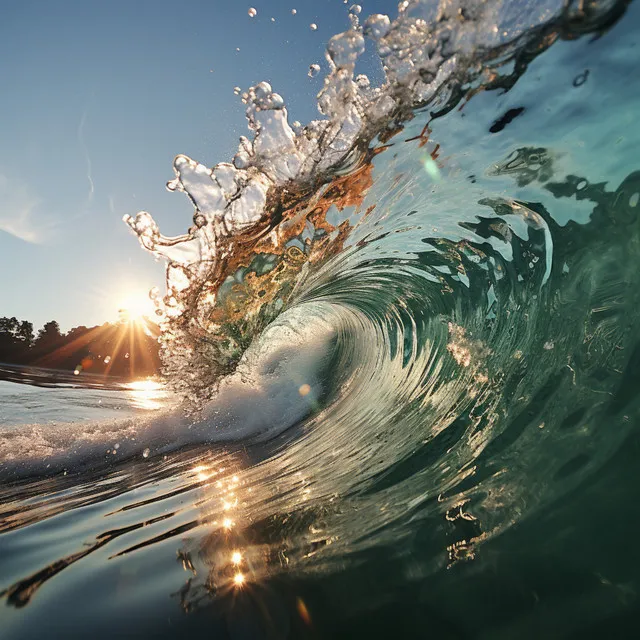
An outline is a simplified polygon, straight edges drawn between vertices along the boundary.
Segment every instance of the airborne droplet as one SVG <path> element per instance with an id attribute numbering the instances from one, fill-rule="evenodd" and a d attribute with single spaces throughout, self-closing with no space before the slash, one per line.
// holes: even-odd
<path id="1" fill-rule="evenodd" d="M 310 65 L 308 73 L 309 78 L 310 77 L 315 77 L 318 73 L 320 70 L 320 65 L 319 65 L 315 63 Z"/>
<path id="2" fill-rule="evenodd" d="M 361 89 L 368 89 L 370 86 L 370 81 L 368 77 L 364 74 L 359 74 L 355 79 L 356 85 Z"/>
<path id="3" fill-rule="evenodd" d="M 248 13 L 249 17 L 253 18 L 254 17 L 257 15 L 257 11 L 255 8 L 251 7 L 250 9 L 249 7 Z"/>

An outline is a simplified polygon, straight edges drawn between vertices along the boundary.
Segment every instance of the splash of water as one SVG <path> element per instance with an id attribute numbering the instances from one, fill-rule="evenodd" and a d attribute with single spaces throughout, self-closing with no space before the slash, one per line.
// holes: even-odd
<path id="1" fill-rule="evenodd" d="M 181 154 L 174 161 L 175 178 L 166 187 L 186 193 L 195 207 L 192 226 L 183 237 L 163 237 L 152 217 L 145 211 L 125 218 L 144 248 L 167 261 L 167 291 L 162 299 L 154 292 L 163 330 L 162 340 L 165 369 L 176 388 L 195 402 L 212 396 L 220 379 L 234 370 L 252 340 L 285 308 L 299 274 L 306 270 L 307 263 L 319 262 L 337 251 L 348 230 L 322 219 L 333 203 L 340 208 L 353 203 L 368 185 L 365 165 L 370 159 L 370 141 L 390 139 L 418 109 L 428 109 L 431 114 L 443 113 L 482 90 L 512 86 L 530 59 L 560 37 L 569 37 L 605 23 L 622 10 L 619 2 L 563 3 L 552 0 L 542 3 L 523 3 L 506 0 L 485 3 L 431 2 L 417 0 L 400 2 L 398 17 L 392 22 L 387 15 L 375 14 L 360 25 L 360 6 L 351 7 L 351 28 L 329 39 L 326 56 L 330 71 L 318 96 L 318 109 L 325 119 L 313 121 L 297 132 L 290 126 L 284 100 L 264 81 L 242 95 L 253 140 L 243 137 L 232 163 L 219 163 L 212 170 Z M 365 50 L 365 38 L 369 38 L 375 46 L 387 79 L 375 88 L 364 75 L 354 77 L 356 62 Z M 437 179 L 438 169 L 434 158 L 425 159 L 425 169 Z M 333 202 L 335 189 L 350 194 L 345 201 Z M 342 174 L 354 172 L 346 182 L 340 183 Z"/>

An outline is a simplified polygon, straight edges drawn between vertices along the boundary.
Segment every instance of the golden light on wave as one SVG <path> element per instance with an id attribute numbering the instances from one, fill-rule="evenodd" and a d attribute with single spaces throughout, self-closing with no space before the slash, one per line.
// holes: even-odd
<path id="1" fill-rule="evenodd" d="M 311 617 L 309 613 L 308 609 L 305 603 L 299 596 L 296 601 L 296 607 L 301 618 L 307 625 L 311 626 Z"/>
<path id="2" fill-rule="evenodd" d="M 237 551 L 236 551 L 232 553 L 231 560 L 234 565 L 239 565 L 242 561 L 242 556 L 241 552 Z"/>

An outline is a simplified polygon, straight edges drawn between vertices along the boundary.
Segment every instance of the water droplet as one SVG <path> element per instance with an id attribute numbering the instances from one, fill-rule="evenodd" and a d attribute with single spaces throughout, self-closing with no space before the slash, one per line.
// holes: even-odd
<path id="1" fill-rule="evenodd" d="M 235 95 L 239 95 L 241 92 L 241 88 L 237 86 L 235 87 L 234 87 L 233 91 Z"/>
<path id="2" fill-rule="evenodd" d="M 310 65 L 308 73 L 309 78 L 310 77 L 315 77 L 318 73 L 320 70 L 320 65 L 319 65 L 315 63 Z"/>
<path id="3" fill-rule="evenodd" d="M 150 453 L 150 449 L 149 448 L 145 448 L 143 451 L 143 457 L 146 458 L 148 457 Z"/>
<path id="4" fill-rule="evenodd" d="M 629 206 L 633 208 L 637 206 L 640 199 L 640 193 L 636 192 L 630 197 L 629 202 Z"/>
<path id="5" fill-rule="evenodd" d="M 298 14 L 297 13 L 297 11 L 295 8 L 291 10 L 291 14 L 294 15 Z"/>
<path id="6" fill-rule="evenodd" d="M 389 17 L 383 14 L 373 14 L 366 20 L 364 32 L 367 36 L 375 40 L 378 40 L 385 36 L 389 32 L 391 23 Z"/>
<path id="7" fill-rule="evenodd" d="M 250 9 L 249 7 L 248 13 L 249 17 L 253 18 L 254 17 L 257 15 L 257 11 L 255 8 L 251 7 Z"/>
<path id="8" fill-rule="evenodd" d="M 310 28 L 312 31 L 316 31 L 318 29 L 317 24 L 313 23 L 310 24 Z"/>
<path id="9" fill-rule="evenodd" d="M 355 63 L 358 57 L 364 52 L 365 46 L 364 39 L 359 32 L 349 31 L 332 37 L 327 46 L 327 52 L 334 64 L 338 67 L 344 67 Z"/>
<path id="10" fill-rule="evenodd" d="M 275 22 L 276 21 L 274 17 L 271 17 L 271 22 Z"/>
<path id="11" fill-rule="evenodd" d="M 359 74 L 355 79 L 356 85 L 361 89 L 366 89 L 370 87 L 370 81 L 368 77 L 364 74 Z"/>
<path id="12" fill-rule="evenodd" d="M 349 12 L 357 15 L 361 13 L 362 9 L 362 7 L 361 6 L 357 4 L 353 4 L 349 9 Z"/>

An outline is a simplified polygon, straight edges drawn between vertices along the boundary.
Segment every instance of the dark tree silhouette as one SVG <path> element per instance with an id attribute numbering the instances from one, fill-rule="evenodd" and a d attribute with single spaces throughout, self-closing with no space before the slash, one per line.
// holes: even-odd
<path id="1" fill-rule="evenodd" d="M 46 323 L 34 339 L 33 326 L 30 322 L 11 318 L 0 318 L 0 362 L 7 364 L 29 365 L 74 372 L 78 375 L 89 373 L 129 378 L 157 374 L 160 368 L 157 339 L 159 332 L 158 326 L 148 320 L 134 321 L 127 318 L 117 324 L 107 323 L 94 327 L 77 326 L 63 335 L 56 320 Z"/>
<path id="2" fill-rule="evenodd" d="M 31 347 L 34 341 L 34 335 L 33 324 L 27 321 L 23 321 L 19 323 L 18 337 L 21 342 L 23 346 Z"/>
<path id="3" fill-rule="evenodd" d="M 62 337 L 57 321 L 50 321 L 44 325 L 42 329 L 39 330 L 36 340 L 35 346 L 43 345 L 41 346 L 51 345 L 57 343 Z"/>
<path id="4" fill-rule="evenodd" d="M 26 361 L 26 355 L 29 348 L 31 347 L 33 339 L 33 325 L 27 321 L 20 322 L 14 317 L 9 318 L 4 317 L 0 319 L 0 354 L 6 354 L 7 358 L 20 363 Z"/>

